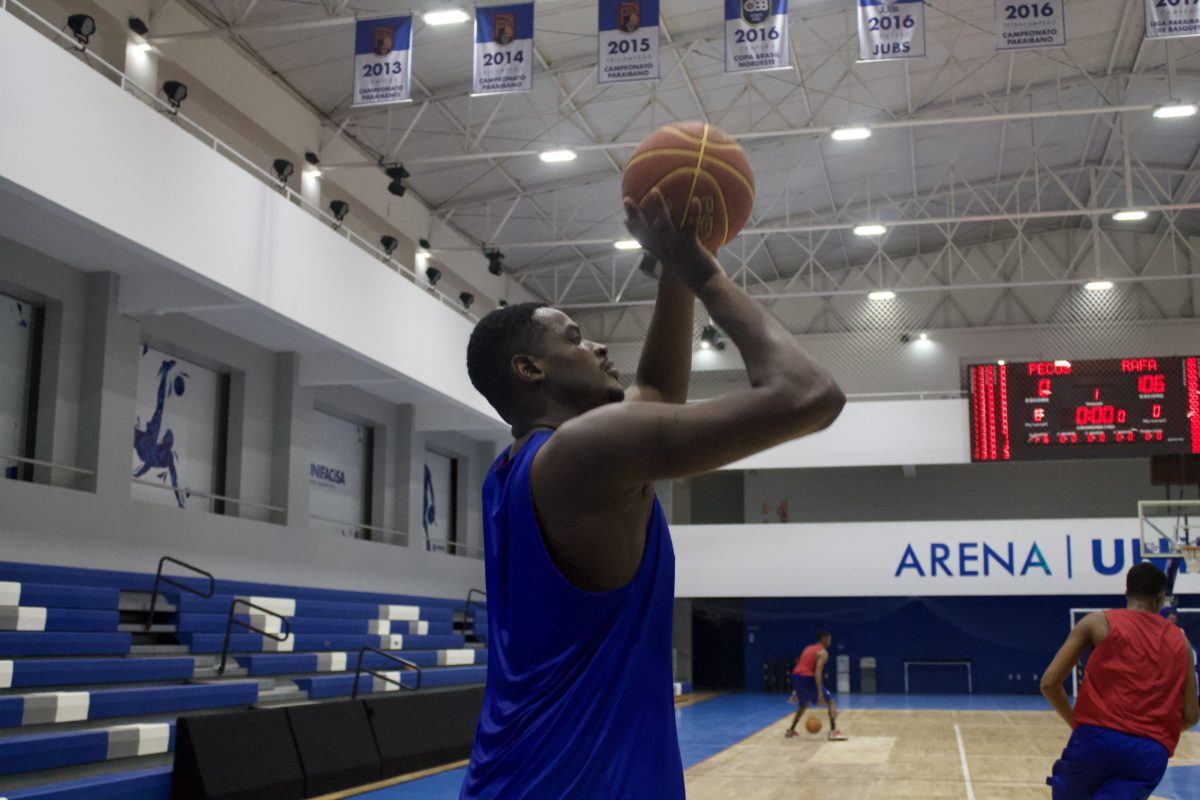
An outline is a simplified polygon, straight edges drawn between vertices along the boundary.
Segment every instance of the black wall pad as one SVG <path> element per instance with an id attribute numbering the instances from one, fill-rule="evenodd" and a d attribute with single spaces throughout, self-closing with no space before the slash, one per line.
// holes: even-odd
<path id="1" fill-rule="evenodd" d="M 380 758 L 363 702 L 350 700 L 289 707 L 286 711 L 305 778 L 304 797 L 313 797 L 381 780 Z"/>
<path id="2" fill-rule="evenodd" d="M 286 714 L 283 710 L 250 710 L 179 718 L 177 723 L 175 756 L 171 795 L 172 800 L 300 800 L 305 796 L 303 773 Z"/>
<path id="3" fill-rule="evenodd" d="M 422 692 L 363 700 L 368 714 L 382 761 L 382 778 L 386 778 L 432 768 L 469 757 L 482 698 L 481 690 L 470 689 L 445 692 Z"/>

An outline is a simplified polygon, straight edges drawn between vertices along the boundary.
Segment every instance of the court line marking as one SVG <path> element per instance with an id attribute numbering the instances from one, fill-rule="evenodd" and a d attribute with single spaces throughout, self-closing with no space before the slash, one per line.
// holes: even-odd
<path id="1" fill-rule="evenodd" d="M 971 780 L 961 732 L 959 724 L 955 724 L 954 727 L 963 775 L 966 787 L 967 800 L 975 800 L 972 782 Z"/>

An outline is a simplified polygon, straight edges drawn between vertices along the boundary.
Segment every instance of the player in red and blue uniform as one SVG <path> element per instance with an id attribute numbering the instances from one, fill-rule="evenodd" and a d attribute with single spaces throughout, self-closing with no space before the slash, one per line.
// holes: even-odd
<path id="1" fill-rule="evenodd" d="M 1126 577 L 1127 608 L 1090 613 L 1073 629 L 1043 675 L 1041 690 L 1061 717 L 1075 730 L 1048 780 L 1054 800 L 1145 800 L 1160 782 L 1184 728 L 1194 726 L 1200 717 L 1194 659 L 1182 631 L 1159 615 L 1167 587 L 1167 577 L 1159 567 L 1145 561 L 1130 569 Z M 1093 648 L 1074 710 L 1062 685 L 1088 646 Z"/>
<path id="2" fill-rule="evenodd" d="M 792 694 L 790 701 L 798 704 L 797 710 L 785 737 L 790 738 L 796 736 L 796 727 L 809 705 L 827 705 L 830 721 L 830 731 L 827 738 L 832 741 L 844 741 L 848 738 L 837 729 L 837 706 L 833 693 L 828 690 L 825 678 L 825 669 L 828 662 L 828 648 L 831 643 L 831 634 L 822 630 L 817 635 L 816 641 L 805 648 L 797 661 L 791 676 Z"/>

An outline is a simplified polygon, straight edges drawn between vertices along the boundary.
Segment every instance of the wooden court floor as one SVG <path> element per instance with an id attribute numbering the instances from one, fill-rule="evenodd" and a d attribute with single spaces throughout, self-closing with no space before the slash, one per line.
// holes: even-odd
<path id="1" fill-rule="evenodd" d="M 1052 712 L 1016 711 L 871 711 L 843 711 L 838 725 L 851 739 L 846 742 L 826 742 L 823 734 L 783 738 L 790 715 L 686 771 L 688 800 L 858 800 L 960 798 L 980 800 L 1044 800 L 1051 795 L 1044 782 L 1070 731 Z M 1200 764 L 1200 733 L 1186 733 L 1171 765 Z"/>

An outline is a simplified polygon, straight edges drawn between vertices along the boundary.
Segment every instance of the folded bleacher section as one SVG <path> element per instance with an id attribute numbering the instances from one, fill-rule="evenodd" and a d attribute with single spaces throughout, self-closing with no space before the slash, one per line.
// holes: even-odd
<path id="1" fill-rule="evenodd" d="M 153 619 L 147 620 L 155 575 L 0 562 L 0 798 L 15 800 L 169 800 L 176 719 L 182 715 L 287 705 L 351 696 L 361 648 L 370 647 L 420 666 L 420 693 L 483 684 L 486 672 L 486 611 L 473 606 L 464 619 L 462 600 L 368 593 L 217 580 L 209 598 L 175 586 L 161 585 Z M 418 672 L 402 670 L 387 656 L 367 651 L 359 686 L 359 694 L 394 692 L 417 686 Z M 232 603 L 239 598 L 259 609 L 238 606 L 225 671 L 218 670 Z M 200 594 L 210 591 L 208 578 L 170 576 Z"/>

